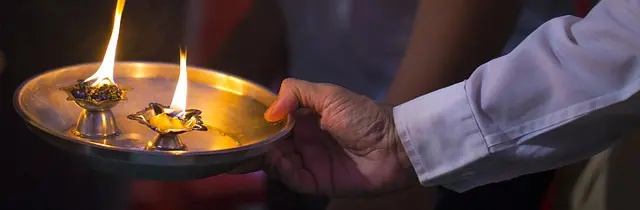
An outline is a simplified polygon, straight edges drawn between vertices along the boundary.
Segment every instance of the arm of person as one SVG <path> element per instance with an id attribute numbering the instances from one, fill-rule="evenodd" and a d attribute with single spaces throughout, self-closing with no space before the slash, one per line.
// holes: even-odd
<path id="1" fill-rule="evenodd" d="M 522 4 L 522 0 L 490 0 L 486 1 L 476 0 L 472 1 L 464 0 L 422 0 L 419 5 L 410 41 L 407 46 L 405 55 L 387 95 L 387 102 L 395 105 L 400 104 L 427 93 L 453 84 L 464 80 L 480 65 L 500 55 L 511 33 L 515 27 Z"/>
<path id="2" fill-rule="evenodd" d="M 416 97 L 463 80 L 469 76 L 476 67 L 500 55 L 505 44 L 516 23 L 521 6 L 521 0 L 488 0 L 484 1 L 448 0 L 421 0 L 418 5 L 412 33 L 403 59 L 387 96 L 387 103 L 397 105 Z M 418 185 L 409 189 L 371 199 L 362 198 L 338 199 L 332 199 L 328 208 L 333 210 L 344 209 L 399 209 L 422 208 L 433 204 L 435 200 L 426 198 L 434 198 L 434 192 Z"/>
<path id="3" fill-rule="evenodd" d="M 521 175 L 555 168 L 581 160 L 607 148 L 610 144 L 640 124 L 640 96 L 634 96 L 640 89 L 640 26 L 637 22 L 640 18 L 640 0 L 602 0 L 584 19 L 568 16 L 557 18 L 542 25 L 509 54 L 491 61 L 479 67 L 467 80 L 420 97 L 394 108 L 394 116 L 398 132 L 404 147 L 423 186 L 442 185 L 459 192 L 494 182 L 502 181 Z"/>
<path id="4" fill-rule="evenodd" d="M 246 17 L 223 44 L 218 55 L 211 66 L 216 69 L 219 69 L 253 81 L 263 85 L 268 86 L 277 78 L 278 74 L 284 73 L 286 58 L 286 48 L 285 25 L 281 12 L 275 0 L 254 0 L 251 9 Z"/>

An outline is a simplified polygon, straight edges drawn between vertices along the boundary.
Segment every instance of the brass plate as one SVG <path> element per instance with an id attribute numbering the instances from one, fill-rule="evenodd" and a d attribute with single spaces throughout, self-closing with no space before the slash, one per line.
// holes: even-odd
<path id="1" fill-rule="evenodd" d="M 135 121 L 127 119 L 127 115 L 132 114 L 146 107 L 152 102 L 170 104 L 179 74 L 179 66 L 174 64 L 139 62 L 117 62 L 115 69 L 115 83 L 134 89 L 127 94 L 127 99 L 111 109 L 115 116 L 117 125 L 122 132 L 119 136 L 103 139 L 84 139 L 71 134 L 82 108 L 64 98 L 68 96 L 58 88 L 72 84 L 93 74 L 100 64 L 96 63 L 84 64 L 60 68 L 42 74 L 28 80 L 16 91 L 14 98 L 15 108 L 34 131 L 55 145 L 89 158 L 98 169 L 143 179 L 159 179 L 180 180 L 201 178 L 225 172 L 242 161 L 252 158 L 258 158 L 265 151 L 270 143 L 287 135 L 295 123 L 291 117 L 281 122 L 271 123 L 264 120 L 263 114 L 266 109 L 275 99 L 275 95 L 267 89 L 246 80 L 212 70 L 194 67 L 188 67 L 188 108 L 192 108 L 202 110 L 202 119 L 209 130 L 204 132 L 190 132 L 179 136 L 189 149 L 188 151 L 144 151 L 145 146 L 157 133 Z M 124 168 L 130 172 L 121 172 Z"/>

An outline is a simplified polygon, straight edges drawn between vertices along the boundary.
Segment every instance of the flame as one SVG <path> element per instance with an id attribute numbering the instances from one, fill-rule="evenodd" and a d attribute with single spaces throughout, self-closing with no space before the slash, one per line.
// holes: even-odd
<path id="1" fill-rule="evenodd" d="M 179 112 L 179 114 L 175 116 L 181 117 L 184 115 L 187 105 L 186 106 L 187 98 L 187 64 L 186 60 L 187 55 L 186 51 L 183 53 L 181 49 L 180 54 L 180 72 L 179 77 L 170 107 L 172 109 Z"/>
<path id="2" fill-rule="evenodd" d="M 122 15 L 126 0 L 118 0 L 117 3 L 114 20 L 112 33 L 109 42 L 104 58 L 101 65 L 97 71 L 91 76 L 84 81 L 88 81 L 95 80 L 91 86 L 99 86 L 107 84 L 115 84 L 113 76 L 116 51 L 118 39 L 120 28 L 120 24 Z"/>

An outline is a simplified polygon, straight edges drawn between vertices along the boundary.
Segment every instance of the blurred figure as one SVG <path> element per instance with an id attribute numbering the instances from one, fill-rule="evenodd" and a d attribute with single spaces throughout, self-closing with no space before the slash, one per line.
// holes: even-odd
<path id="1" fill-rule="evenodd" d="M 525 1 L 524 12 L 517 19 L 521 7 L 518 1 L 490 1 L 476 2 L 462 1 L 412 0 L 390 1 L 331 0 L 327 1 L 305 0 L 255 0 L 253 6 L 246 19 L 223 45 L 219 54 L 209 66 L 247 78 L 267 86 L 279 85 L 279 78 L 286 76 L 317 82 L 334 83 L 379 101 L 396 104 L 464 79 L 475 67 L 501 54 L 501 49 L 507 52 L 542 23 L 550 18 L 570 13 L 570 1 Z M 461 194 L 441 189 L 438 209 L 503 209 L 524 208 L 537 210 L 553 172 L 544 172 L 490 185 Z M 424 207 L 432 193 L 427 189 L 416 187 L 410 190 L 374 199 L 344 200 L 335 200 L 330 207 L 337 209 L 362 208 L 409 208 L 417 206 Z M 293 193 L 277 181 L 268 181 L 269 209 L 324 209 L 328 203 L 326 198 Z M 515 33 L 512 28 L 517 21 Z"/>
<path id="2" fill-rule="evenodd" d="M 575 173 L 579 178 L 570 187 L 568 197 L 559 197 L 559 199 L 567 199 L 569 205 L 558 206 L 553 210 L 561 210 L 565 209 L 576 210 L 617 210 L 640 209 L 640 205 L 637 201 L 637 196 L 640 192 L 640 181 L 636 178 L 640 176 L 640 171 L 636 165 L 640 160 L 640 156 L 637 155 L 637 149 L 640 148 L 640 129 L 632 133 L 623 137 L 610 148 L 596 155 L 583 164 Z"/>
<path id="3" fill-rule="evenodd" d="M 279 85 L 279 77 L 292 76 L 318 82 L 334 82 L 380 100 L 398 104 L 412 95 L 425 93 L 447 85 L 465 76 L 465 69 L 473 69 L 475 65 L 498 55 L 506 36 L 475 36 L 459 46 L 469 49 L 467 53 L 484 54 L 478 58 L 457 62 L 460 66 L 446 68 L 452 63 L 434 62 L 438 56 L 414 56 L 413 60 L 424 60 L 446 74 L 432 73 L 425 86 L 408 90 L 399 86 L 396 91 L 409 93 L 386 95 L 396 71 L 400 66 L 417 6 L 417 1 L 407 0 L 395 2 L 373 1 L 366 3 L 358 1 L 270 1 L 256 0 L 242 24 L 228 39 L 228 29 L 233 27 L 238 16 L 245 14 L 238 8 L 244 8 L 247 1 L 191 1 L 193 10 L 189 12 L 189 16 L 201 16 L 188 24 L 210 25 L 204 28 L 190 29 L 191 34 L 187 37 L 204 41 L 189 44 L 191 51 L 198 47 L 200 52 L 206 52 L 191 60 L 197 63 L 207 55 L 218 58 L 205 66 L 228 71 L 268 86 Z M 510 197 L 511 203 L 532 204 L 530 209 L 535 209 L 543 194 L 552 173 L 543 173 L 529 176 L 483 188 L 462 195 L 442 189 L 440 205 L 445 209 L 460 205 L 471 207 L 485 206 L 497 208 L 496 204 L 486 196 Z M 525 1 L 524 11 L 520 15 L 516 28 L 503 51 L 507 52 L 541 23 L 550 18 L 572 12 L 570 1 Z M 269 197 L 274 209 L 294 208 L 324 209 L 327 203 L 326 198 L 299 194 L 290 191 L 277 182 L 269 181 Z M 352 205 L 382 208 L 396 208 L 400 204 L 414 205 L 418 202 L 433 202 L 423 197 L 431 194 L 418 187 L 394 196 L 396 202 L 374 202 L 370 199 L 350 200 L 335 200 L 336 206 Z M 204 185 L 219 189 L 217 183 L 228 178 L 212 177 L 206 179 L 180 184 L 157 182 L 153 184 L 165 183 L 166 187 L 154 194 L 158 197 L 172 198 L 170 195 L 162 195 L 162 191 L 173 191 L 198 197 L 190 186 Z M 494 13 L 500 24 L 492 24 L 496 27 L 504 23 L 517 20 L 510 15 L 517 14 L 519 7 L 508 4 L 497 4 L 495 11 L 513 10 L 507 15 L 501 12 Z M 452 14 L 451 10 L 445 6 L 432 8 L 432 14 Z M 480 34 L 481 23 L 471 28 L 471 34 Z M 423 70 L 404 74 L 421 78 Z M 208 193 L 202 192 L 202 202 L 206 200 L 217 200 L 221 197 L 203 197 Z M 226 39 L 223 45 L 218 53 L 219 42 Z M 468 18 L 479 14 L 468 11 Z M 498 34 L 509 29 L 494 30 Z M 404 65 L 416 69 L 420 65 Z M 214 20 L 201 17 L 217 16 Z M 442 48 L 432 47 L 434 52 Z M 399 83 L 411 83 L 398 79 Z M 493 46 L 479 51 L 484 46 Z M 245 177 L 251 184 L 253 179 Z M 460 69 L 450 71 L 443 69 Z"/>
<path id="4" fill-rule="evenodd" d="M 640 26 L 636 23 L 640 9 L 640 0 L 603 0 L 584 18 L 565 16 L 556 18 L 543 24 L 512 52 L 482 65 L 466 80 L 393 107 L 379 104 L 370 99 L 333 84 L 322 84 L 293 79 L 283 81 L 277 99 L 264 114 L 266 120 L 274 122 L 293 114 L 299 119 L 290 137 L 277 142 L 267 153 L 265 170 L 297 191 L 332 196 L 352 196 L 375 195 L 397 189 L 417 179 L 425 186 L 440 185 L 462 192 L 476 187 L 526 174 L 558 167 L 590 157 L 606 149 L 622 138 L 639 135 L 640 115 L 640 58 Z"/>

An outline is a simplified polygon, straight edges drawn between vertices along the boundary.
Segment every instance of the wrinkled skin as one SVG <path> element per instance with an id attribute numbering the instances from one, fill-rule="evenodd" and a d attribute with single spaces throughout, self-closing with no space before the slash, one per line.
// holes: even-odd
<path id="1" fill-rule="evenodd" d="M 305 193 L 323 194 L 335 197 L 343 197 L 375 195 L 400 189 L 418 181 L 398 137 L 393 120 L 391 107 L 380 106 L 370 99 L 337 86 L 326 84 L 316 84 L 294 79 L 288 79 L 283 82 L 278 98 L 265 113 L 265 119 L 272 121 L 280 120 L 292 113 L 296 119 L 296 124 L 290 137 L 276 142 L 267 153 L 262 166 L 269 176 L 277 178 L 294 190 Z"/>

